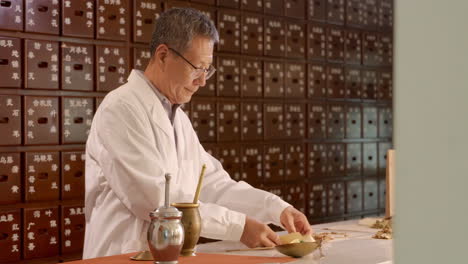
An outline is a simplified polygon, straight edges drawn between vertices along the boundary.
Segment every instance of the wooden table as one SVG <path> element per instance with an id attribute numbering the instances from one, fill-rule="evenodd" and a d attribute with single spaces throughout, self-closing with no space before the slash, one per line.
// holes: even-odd
<path id="1" fill-rule="evenodd" d="M 340 235 L 334 235 L 334 240 L 325 244 L 323 248 L 324 257 L 320 258 L 320 253 L 317 251 L 303 258 L 297 259 L 286 257 L 275 250 L 248 251 L 226 252 L 226 250 L 247 248 L 239 242 L 227 241 L 223 241 L 204 244 L 197 246 L 197 257 L 179 257 L 179 264 L 217 264 L 221 263 L 226 264 L 267 264 L 285 263 L 304 264 L 347 264 L 351 263 L 362 264 L 391 264 L 392 256 L 392 240 L 385 240 L 373 239 L 372 236 L 378 230 L 359 225 L 357 220 L 352 220 L 318 225 L 313 226 L 314 232 L 329 232 L 346 233 L 347 237 Z M 67 263 L 74 264 L 149 264 L 153 261 L 133 261 L 128 258 L 136 253 L 126 254 L 100 258 L 69 262 Z"/>
<path id="2" fill-rule="evenodd" d="M 197 253 L 197 256 L 193 257 L 179 257 L 179 264 L 241 264 L 249 264 L 272 263 L 285 263 L 289 262 L 294 259 L 287 257 L 272 257 L 250 256 L 227 255 L 221 254 L 217 254 Z M 69 262 L 66 263 L 75 264 L 152 264 L 154 261 L 136 261 L 130 260 L 130 257 L 136 254 L 136 253 L 125 254 L 91 259 Z"/>

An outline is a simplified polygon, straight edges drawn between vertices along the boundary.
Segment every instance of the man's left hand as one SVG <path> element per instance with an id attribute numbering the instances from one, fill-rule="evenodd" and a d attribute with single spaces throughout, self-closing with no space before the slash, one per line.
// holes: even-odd
<path id="1" fill-rule="evenodd" d="M 281 214 L 280 217 L 281 224 L 285 227 L 289 234 L 290 233 L 295 232 L 299 232 L 304 235 L 306 234 L 310 234 L 312 233 L 312 229 L 305 215 L 301 212 L 294 208 L 295 207 L 290 206 L 290 207 L 285 208 Z"/>

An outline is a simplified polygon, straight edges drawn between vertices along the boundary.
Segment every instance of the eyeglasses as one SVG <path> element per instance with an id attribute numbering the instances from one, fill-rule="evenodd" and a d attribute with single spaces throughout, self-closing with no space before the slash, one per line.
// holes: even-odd
<path id="1" fill-rule="evenodd" d="M 170 50 L 187 62 L 189 65 L 193 67 L 194 71 L 192 71 L 192 76 L 195 80 L 196 79 L 202 76 L 203 73 L 205 73 L 205 80 L 207 80 L 211 77 L 212 77 L 216 70 L 211 64 L 207 69 L 203 68 L 200 68 L 195 66 L 188 60 L 185 57 L 175 50 L 169 47 L 168 46 L 169 50 Z"/>

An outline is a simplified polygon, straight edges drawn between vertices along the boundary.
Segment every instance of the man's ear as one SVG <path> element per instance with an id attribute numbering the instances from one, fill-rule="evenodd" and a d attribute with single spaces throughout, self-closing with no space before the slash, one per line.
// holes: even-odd
<path id="1" fill-rule="evenodd" d="M 166 59 L 168 55 L 169 50 L 167 46 L 164 44 L 160 44 L 156 49 L 153 58 L 157 59 L 156 60 L 157 64 L 160 64 L 162 67 L 165 63 Z"/>

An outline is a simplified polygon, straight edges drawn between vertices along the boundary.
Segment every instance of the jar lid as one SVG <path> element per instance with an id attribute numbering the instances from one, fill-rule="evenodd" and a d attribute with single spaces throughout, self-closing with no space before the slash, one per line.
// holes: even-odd
<path id="1" fill-rule="evenodd" d="M 176 208 L 172 206 L 165 207 L 167 206 L 163 206 L 156 209 L 156 210 L 150 213 L 151 218 L 152 217 L 163 218 L 177 217 L 181 217 L 183 213 Z"/>

